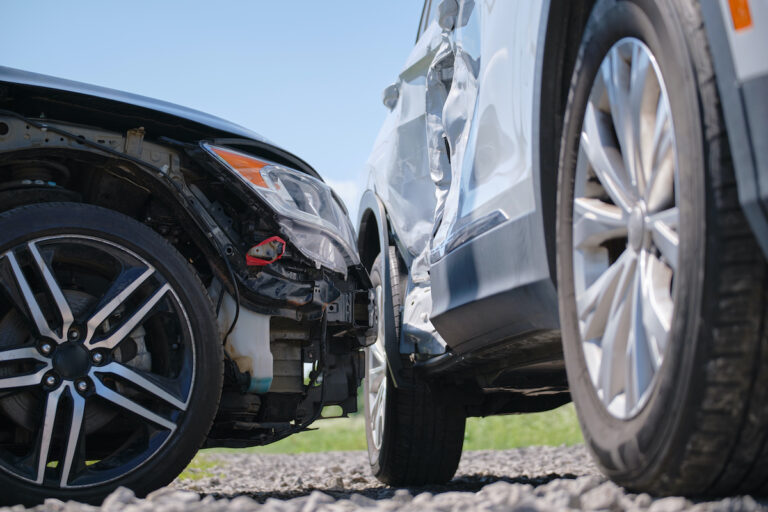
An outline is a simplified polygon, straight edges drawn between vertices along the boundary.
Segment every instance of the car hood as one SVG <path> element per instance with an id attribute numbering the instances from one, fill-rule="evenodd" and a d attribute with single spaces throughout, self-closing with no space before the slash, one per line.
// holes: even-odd
<path id="1" fill-rule="evenodd" d="M 16 69 L 0 66 L 0 81 L 70 92 L 115 101 L 171 115 L 178 118 L 187 120 L 214 128 L 235 136 L 265 142 L 269 142 L 263 136 L 236 124 L 206 113 L 168 102 L 113 89 Z"/>
<path id="2" fill-rule="evenodd" d="M 147 132 L 188 142 L 194 142 L 205 139 L 232 139 L 229 144 L 265 151 L 277 161 L 301 170 L 318 178 L 317 172 L 306 162 L 271 142 L 259 134 L 236 124 L 206 113 L 172 103 L 122 91 L 2 66 L 0 66 L 0 108 L 6 108 L 32 118 L 38 118 L 42 115 L 52 119 L 68 119 L 74 111 L 83 124 L 90 124 L 122 131 L 140 126 L 146 127 Z"/>

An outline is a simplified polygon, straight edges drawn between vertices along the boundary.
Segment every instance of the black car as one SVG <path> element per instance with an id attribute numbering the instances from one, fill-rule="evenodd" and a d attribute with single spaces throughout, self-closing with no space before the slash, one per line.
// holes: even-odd
<path id="1" fill-rule="evenodd" d="M 36 503 L 47 497 L 95 502 L 120 485 L 142 495 L 173 480 L 201 447 L 244 447 L 270 443 L 307 428 L 331 404 L 343 415 L 356 410 L 356 391 L 362 375 L 362 351 L 369 320 L 368 275 L 358 259 L 353 229 L 341 201 L 307 163 L 256 134 L 215 117 L 145 97 L 0 67 L 0 484 L 3 503 Z"/>

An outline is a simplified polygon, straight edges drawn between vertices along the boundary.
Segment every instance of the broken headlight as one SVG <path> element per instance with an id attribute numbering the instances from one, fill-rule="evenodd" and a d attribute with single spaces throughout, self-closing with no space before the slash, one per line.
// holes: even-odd
<path id="1" fill-rule="evenodd" d="M 354 232 L 348 216 L 328 185 L 317 179 L 301 172 L 227 148 L 203 144 L 202 147 L 218 161 L 248 184 L 281 218 L 280 226 L 284 229 L 290 240 L 305 256 L 330 269 L 345 274 L 348 266 L 358 264 Z"/>

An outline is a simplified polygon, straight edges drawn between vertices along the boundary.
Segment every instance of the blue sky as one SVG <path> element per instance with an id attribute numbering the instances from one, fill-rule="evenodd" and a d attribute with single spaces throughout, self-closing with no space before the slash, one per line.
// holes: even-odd
<path id="1" fill-rule="evenodd" d="M 3 2 L 0 23 L 0 64 L 155 97 L 211 113 L 250 128 L 307 160 L 335 187 L 347 202 L 353 202 L 364 164 L 387 111 L 380 101 L 382 89 L 394 82 L 414 43 L 422 4 L 421 0 L 389 0 L 380 3 L 369 0 L 322 1 L 315 0 L 227 1 L 91 1 L 11 0 Z"/>

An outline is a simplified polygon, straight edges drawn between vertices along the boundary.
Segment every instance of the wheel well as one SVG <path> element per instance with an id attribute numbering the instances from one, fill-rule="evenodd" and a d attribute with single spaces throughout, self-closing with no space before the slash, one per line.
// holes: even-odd
<path id="1" fill-rule="evenodd" d="M 193 264 L 204 283 L 212 273 L 212 268 L 199 241 L 179 219 L 178 210 L 168 192 L 149 180 L 141 180 L 143 171 L 132 164 L 117 163 L 115 159 L 84 152 L 60 151 L 45 151 L 38 153 L 20 152 L 12 156 L 5 155 L 0 168 L 0 212 L 31 204 L 47 202 L 76 202 L 95 205 L 121 213 L 148 226 L 165 238 L 189 261 Z"/>
<path id="2" fill-rule="evenodd" d="M 591 11 L 597 0 L 552 0 L 549 9 L 543 57 L 539 109 L 540 128 L 539 152 L 542 211 L 550 275 L 556 282 L 555 253 L 557 174 L 560 152 L 560 141 L 565 114 L 567 98 L 581 40 Z"/>
<path id="3" fill-rule="evenodd" d="M 358 247 L 361 261 L 369 273 L 376 257 L 381 251 L 379 239 L 379 227 L 374 212 L 369 209 L 363 213 L 359 228 Z"/>

